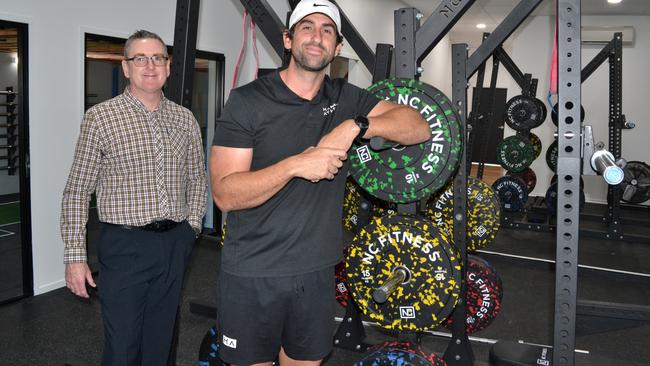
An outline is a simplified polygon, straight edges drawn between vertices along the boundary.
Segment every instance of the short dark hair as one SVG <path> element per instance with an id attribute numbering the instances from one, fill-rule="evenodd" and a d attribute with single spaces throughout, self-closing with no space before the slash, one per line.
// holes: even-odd
<path id="1" fill-rule="evenodd" d="M 124 49 L 124 58 L 128 58 L 129 56 L 128 52 L 132 42 L 139 39 L 154 39 L 159 41 L 163 47 L 166 57 L 167 55 L 167 47 L 165 43 L 160 36 L 155 33 L 145 30 L 138 30 L 129 36 L 125 44 Z"/>

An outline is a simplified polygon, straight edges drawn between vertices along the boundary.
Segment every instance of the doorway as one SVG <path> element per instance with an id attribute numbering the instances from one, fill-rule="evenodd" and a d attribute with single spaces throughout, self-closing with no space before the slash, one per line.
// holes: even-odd
<path id="1" fill-rule="evenodd" d="M 33 285 L 29 170 L 28 90 L 27 67 L 28 63 L 27 44 L 28 37 L 26 24 L 0 20 L 0 304 L 14 301 L 33 294 Z"/>

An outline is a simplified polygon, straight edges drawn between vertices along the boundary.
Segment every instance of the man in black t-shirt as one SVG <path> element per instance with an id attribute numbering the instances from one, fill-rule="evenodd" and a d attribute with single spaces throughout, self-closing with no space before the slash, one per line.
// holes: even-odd
<path id="1" fill-rule="evenodd" d="M 429 127 L 416 110 L 377 99 L 369 93 L 340 79 L 331 80 L 325 73 L 325 68 L 340 51 L 342 43 L 340 15 L 336 6 L 326 0 L 302 0 L 293 12 L 283 38 L 285 48 L 292 52 L 288 68 L 274 72 L 232 91 L 216 127 L 210 162 L 213 198 L 220 209 L 228 213 L 217 297 L 220 358 L 235 365 L 270 364 L 278 356 L 282 365 L 318 365 L 331 350 L 334 327 L 334 267 L 342 258 L 342 206 L 346 176 L 348 171 L 347 152 L 356 137 L 369 138 L 377 136 L 406 145 L 420 143 L 429 138 Z"/>

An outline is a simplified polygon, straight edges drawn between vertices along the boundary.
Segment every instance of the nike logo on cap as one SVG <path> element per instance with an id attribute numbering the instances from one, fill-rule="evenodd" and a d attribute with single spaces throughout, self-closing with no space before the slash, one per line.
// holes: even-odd
<path id="1" fill-rule="evenodd" d="M 328 7 L 328 5 L 324 4 L 318 4 L 314 3 L 313 6 L 316 7 Z"/>

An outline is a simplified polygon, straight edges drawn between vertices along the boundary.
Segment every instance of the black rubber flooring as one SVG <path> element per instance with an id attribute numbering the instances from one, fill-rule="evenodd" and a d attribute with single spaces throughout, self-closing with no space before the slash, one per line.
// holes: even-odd
<path id="1" fill-rule="evenodd" d="M 102 345 L 102 329 L 98 299 L 96 295 L 87 301 L 76 298 L 64 288 L 0 307 L 0 365 L 99 365 Z M 554 267 L 552 263 L 483 253 L 482 256 L 492 263 L 502 278 L 504 291 L 501 313 L 490 327 L 473 335 L 477 338 L 471 343 L 476 365 L 488 365 L 488 355 L 492 342 L 497 340 L 518 341 L 549 345 L 553 343 Z M 196 365 L 200 341 L 214 322 L 211 318 L 190 312 L 190 303 L 214 304 L 215 288 L 220 253 L 216 241 L 204 237 L 195 248 L 183 294 L 179 344 L 177 354 L 177 365 Z M 589 361 L 589 356 L 580 355 L 581 364 L 642 365 L 650 365 L 650 323 L 617 321 L 605 322 L 587 318 L 579 318 L 577 324 L 576 348 L 590 354 L 592 358 L 606 361 L 599 363 Z M 650 306 L 650 287 L 647 277 L 616 274 L 607 271 L 581 270 L 579 276 L 579 298 L 588 300 Z M 587 239 L 581 239 L 580 263 L 637 272 L 650 273 L 650 245 Z M 496 241 L 486 249 L 493 253 L 505 253 L 534 258 L 553 259 L 555 234 L 515 230 L 501 230 Z M 335 348 L 325 365 L 353 365 L 362 355 L 356 352 Z M 442 354 L 450 340 L 441 336 L 424 335 L 422 345 L 425 350 Z M 395 335 L 369 325 L 366 329 L 368 344 L 395 339 Z M 339 317 L 345 312 L 341 307 Z"/>

